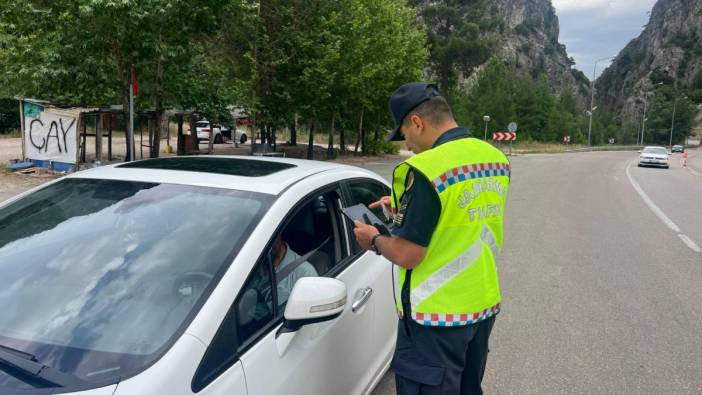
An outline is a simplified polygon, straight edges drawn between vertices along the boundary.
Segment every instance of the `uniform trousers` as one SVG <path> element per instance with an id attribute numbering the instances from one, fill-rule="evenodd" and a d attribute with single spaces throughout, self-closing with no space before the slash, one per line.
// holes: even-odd
<path id="1" fill-rule="evenodd" d="M 396 348 L 391 367 L 395 375 L 397 395 L 453 395 L 482 394 L 481 384 L 487 360 L 489 338 L 495 319 L 495 315 L 475 324 L 457 327 L 433 327 L 420 325 L 411 319 L 405 318 L 399 320 Z"/>

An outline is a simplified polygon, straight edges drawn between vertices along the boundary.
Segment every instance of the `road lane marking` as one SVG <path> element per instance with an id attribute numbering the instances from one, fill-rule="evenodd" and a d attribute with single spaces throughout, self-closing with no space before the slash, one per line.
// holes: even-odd
<path id="1" fill-rule="evenodd" d="M 698 253 L 702 251 L 698 245 L 692 240 L 687 236 L 683 234 L 678 234 L 679 237 L 689 248 Z"/>
<path id="2" fill-rule="evenodd" d="M 631 164 L 630 162 L 626 169 L 626 174 L 631 184 L 647 205 L 653 212 L 657 216 L 672 230 L 677 233 L 680 233 L 680 228 L 669 218 L 665 214 L 650 198 L 643 190 L 637 182 L 632 178 L 630 171 Z"/>
<path id="3" fill-rule="evenodd" d="M 670 229 L 677 233 L 678 236 L 685 245 L 696 253 L 702 252 L 702 249 L 691 239 L 686 235 L 681 233 L 680 228 L 669 218 L 665 214 L 650 198 L 643 190 L 637 182 L 635 181 L 630 172 L 630 167 L 633 162 L 630 162 L 626 168 L 626 173 L 630 183 L 648 206 Z"/>

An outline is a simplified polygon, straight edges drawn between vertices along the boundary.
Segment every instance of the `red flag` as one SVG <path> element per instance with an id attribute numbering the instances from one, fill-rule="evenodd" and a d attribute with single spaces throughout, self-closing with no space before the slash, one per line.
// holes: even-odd
<path id="1" fill-rule="evenodd" d="M 131 83 L 133 90 L 133 94 L 134 96 L 138 96 L 139 88 L 136 78 L 136 75 L 133 68 L 131 70 Z"/>

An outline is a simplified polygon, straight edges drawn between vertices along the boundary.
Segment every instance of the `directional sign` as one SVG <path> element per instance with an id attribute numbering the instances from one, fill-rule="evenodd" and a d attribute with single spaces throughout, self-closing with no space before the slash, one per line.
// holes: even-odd
<path id="1" fill-rule="evenodd" d="M 571 136 L 564 136 L 563 138 L 563 142 L 566 143 L 566 144 L 571 142 Z"/>
<path id="2" fill-rule="evenodd" d="M 615 140 L 614 138 L 610 138 L 608 141 L 609 144 L 611 145 L 615 144 Z"/>
<path id="3" fill-rule="evenodd" d="M 493 135 L 493 140 L 498 141 L 512 141 L 517 140 L 517 134 L 513 132 L 495 132 Z"/>
<path id="4" fill-rule="evenodd" d="M 518 126 L 516 122 L 511 122 L 508 126 L 508 131 L 513 133 L 517 131 L 517 128 Z"/>

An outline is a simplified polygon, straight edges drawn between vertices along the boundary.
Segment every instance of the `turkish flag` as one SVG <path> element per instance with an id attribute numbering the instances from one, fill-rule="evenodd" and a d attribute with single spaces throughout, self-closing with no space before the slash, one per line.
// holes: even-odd
<path id="1" fill-rule="evenodd" d="M 133 94 L 134 96 L 138 96 L 139 88 L 136 78 L 136 75 L 133 68 L 131 70 L 131 83 L 133 90 Z"/>

